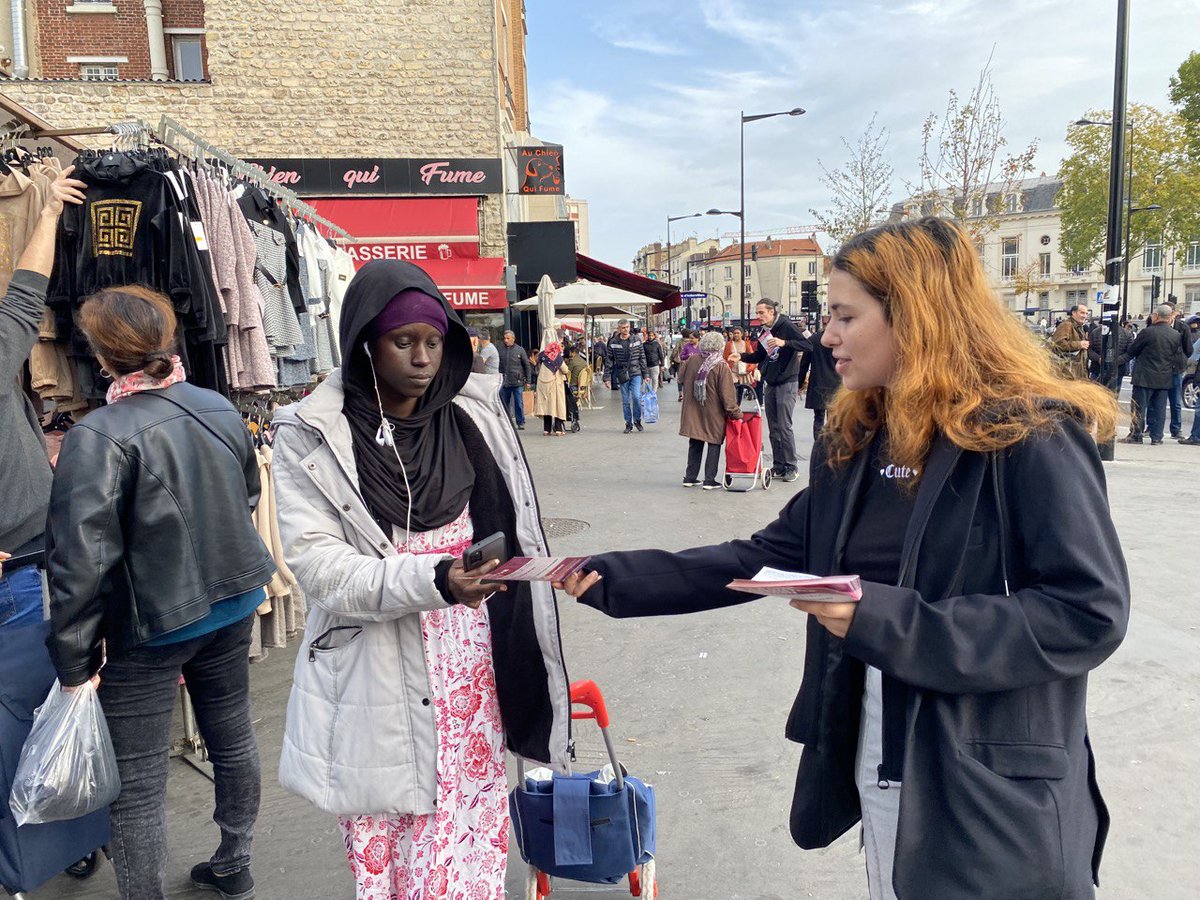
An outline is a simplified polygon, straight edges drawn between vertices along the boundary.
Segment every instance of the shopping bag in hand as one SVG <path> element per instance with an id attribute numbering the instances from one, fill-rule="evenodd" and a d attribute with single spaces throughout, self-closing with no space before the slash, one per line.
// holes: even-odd
<path id="1" fill-rule="evenodd" d="M 642 409 L 641 421 L 646 424 L 654 424 L 658 422 L 659 416 L 659 406 L 657 396 L 653 391 L 647 391 L 641 395 L 641 411 Z"/>
<path id="2" fill-rule="evenodd" d="M 45 702 L 36 712 L 32 729 L 22 749 L 14 778 L 9 804 L 18 826 L 75 819 L 107 807 L 118 798 L 121 787 L 112 741 L 96 689 L 89 681 L 71 692 L 64 692 L 56 680 Z"/>

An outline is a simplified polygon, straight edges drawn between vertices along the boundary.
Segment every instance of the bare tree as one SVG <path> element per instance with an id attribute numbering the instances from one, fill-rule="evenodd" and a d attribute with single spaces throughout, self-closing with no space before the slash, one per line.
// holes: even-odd
<path id="1" fill-rule="evenodd" d="M 921 181 L 913 192 L 912 202 L 918 205 L 911 212 L 952 217 L 963 225 L 974 240 L 979 241 L 997 226 L 1009 196 L 1018 190 L 1020 181 L 1032 173 L 1037 144 L 1036 139 L 1019 153 L 1006 156 L 1002 152 L 1008 143 L 1003 133 L 1006 125 L 992 81 L 990 56 L 969 96 L 961 98 L 956 90 L 950 89 L 946 110 L 941 117 L 931 112 L 923 124 L 922 152 L 919 163 Z"/>
<path id="2" fill-rule="evenodd" d="M 831 206 L 824 212 L 810 209 L 821 228 L 837 247 L 856 234 L 882 221 L 888 212 L 894 171 L 885 154 L 888 141 L 888 129 L 877 125 L 874 115 L 864 132 L 853 146 L 844 137 L 840 139 L 849 154 L 846 162 L 839 168 L 829 169 L 819 160 L 821 182 L 830 190 Z"/>

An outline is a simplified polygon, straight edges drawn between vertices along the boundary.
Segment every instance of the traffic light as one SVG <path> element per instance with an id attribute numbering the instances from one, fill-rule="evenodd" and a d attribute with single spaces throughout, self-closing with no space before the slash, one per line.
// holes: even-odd
<path id="1" fill-rule="evenodd" d="M 817 280 L 806 280 L 801 282 L 801 308 L 805 311 L 819 311 L 820 307 L 817 297 Z"/>
<path id="2" fill-rule="evenodd" d="M 707 322 L 709 318 L 709 307 L 701 307 L 699 310 L 699 318 L 704 321 Z"/>
<path id="3" fill-rule="evenodd" d="M 1152 276 L 1151 295 L 1151 301 L 1156 300 L 1161 296 L 1162 282 L 1162 277 L 1158 275 Z"/>
<path id="4" fill-rule="evenodd" d="M 758 252 L 757 243 L 751 245 L 751 257 L 752 261 L 756 261 Z"/>

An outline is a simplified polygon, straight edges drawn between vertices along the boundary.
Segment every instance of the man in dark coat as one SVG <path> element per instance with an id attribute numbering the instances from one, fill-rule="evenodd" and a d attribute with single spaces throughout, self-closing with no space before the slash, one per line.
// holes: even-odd
<path id="1" fill-rule="evenodd" d="M 618 322 L 618 330 L 610 339 L 607 346 L 604 380 L 606 386 L 620 390 L 625 421 L 625 433 L 631 433 L 635 427 L 639 433 L 644 430 L 641 418 L 641 401 L 642 385 L 649 375 L 644 343 L 639 335 L 632 332 L 630 321 L 623 319 Z"/>
<path id="2" fill-rule="evenodd" d="M 798 355 L 812 350 L 812 344 L 795 323 L 779 312 L 778 304 L 774 300 L 763 298 L 756 304 L 756 314 L 766 328 L 758 337 L 759 348 L 745 355 L 730 355 L 730 360 L 758 364 L 765 384 L 765 410 L 773 458 L 773 475 L 791 483 L 799 478 L 793 426 L 794 409 L 798 393 L 800 360 Z"/>
<path id="3" fill-rule="evenodd" d="M 813 411 L 813 438 L 817 439 L 824 425 L 826 410 L 841 385 L 841 379 L 836 370 L 832 351 L 821 343 L 824 330 L 814 334 L 811 339 L 812 349 L 802 354 L 799 371 L 798 384 L 803 385 L 808 378 L 805 407 Z"/>
<path id="4" fill-rule="evenodd" d="M 516 343 L 513 331 L 506 331 L 503 336 L 503 347 L 499 348 L 499 373 L 503 379 L 500 391 L 501 401 L 505 409 L 514 419 L 518 430 L 524 430 L 525 421 L 524 402 L 524 389 L 532 381 L 532 367 L 525 349 Z"/>
<path id="5" fill-rule="evenodd" d="M 1164 303 L 1155 309 L 1150 325 L 1142 330 L 1129 348 L 1129 355 L 1136 360 L 1133 373 L 1133 413 L 1130 433 L 1122 442 L 1142 444 L 1144 429 L 1149 432 L 1152 445 L 1163 444 L 1168 397 L 1173 385 L 1184 338 L 1172 325 L 1174 309 Z"/>
<path id="6" fill-rule="evenodd" d="M 1113 379 L 1111 356 L 1111 342 L 1109 336 L 1112 325 L 1099 323 L 1089 332 L 1089 374 L 1092 379 L 1114 390 L 1119 394 L 1130 357 L 1128 351 L 1134 340 L 1133 332 L 1123 327 L 1117 329 L 1117 350 L 1116 377 Z"/>

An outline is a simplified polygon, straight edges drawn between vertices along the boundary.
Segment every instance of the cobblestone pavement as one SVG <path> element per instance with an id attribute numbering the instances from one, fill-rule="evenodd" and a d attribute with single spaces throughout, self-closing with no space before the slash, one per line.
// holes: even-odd
<path id="1" fill-rule="evenodd" d="M 789 841 L 786 819 L 799 748 L 783 739 L 783 722 L 800 678 L 803 648 L 803 616 L 769 600 L 696 617 L 615 621 L 569 602 L 562 605 L 563 634 L 571 678 L 594 678 L 608 698 L 617 749 L 629 770 L 656 784 L 659 798 L 659 875 L 665 900 L 847 900 L 866 896 L 856 829 L 825 851 L 802 852 Z M 1200 633 L 1197 629 L 1197 554 L 1195 549 L 1200 451 L 1170 442 L 1160 447 L 1119 446 L 1117 462 L 1107 464 L 1111 500 L 1134 583 L 1134 610 L 1127 641 L 1092 680 L 1090 714 L 1100 780 L 1114 817 L 1098 896 L 1115 900 L 1194 898 L 1200 875 L 1194 844 L 1200 826 L 1194 770 L 1200 738 Z M 750 534 L 802 487 L 804 481 L 740 495 L 680 488 L 686 444 L 677 434 L 678 407 L 673 384 L 661 391 L 662 421 L 642 434 L 623 435 L 618 395 L 602 397 L 604 409 L 583 412 L 583 432 L 562 439 L 544 438 L 532 423 L 524 435 L 545 518 L 586 521 L 587 529 L 551 541 L 555 552 L 576 553 L 655 546 L 673 550 Z M 259 900 L 351 899 L 353 892 L 334 822 L 281 790 L 274 779 L 294 649 L 276 652 L 253 669 L 254 704 L 266 778 L 254 863 Z M 209 784 L 189 766 L 175 762 L 169 784 L 170 897 L 202 897 L 185 885 L 189 866 L 206 859 L 216 841 Z M 34 895 L 35 900 L 116 897 L 111 869 L 105 865 L 91 881 L 76 884 L 62 877 Z M 584 722 L 579 732 L 581 769 L 603 759 L 599 735 Z M 510 868 L 510 897 L 523 897 L 524 866 L 515 857 Z M 811 446 L 809 413 L 798 410 L 796 427 L 804 457 Z M 555 897 L 575 897 L 566 884 L 555 888 Z"/>

